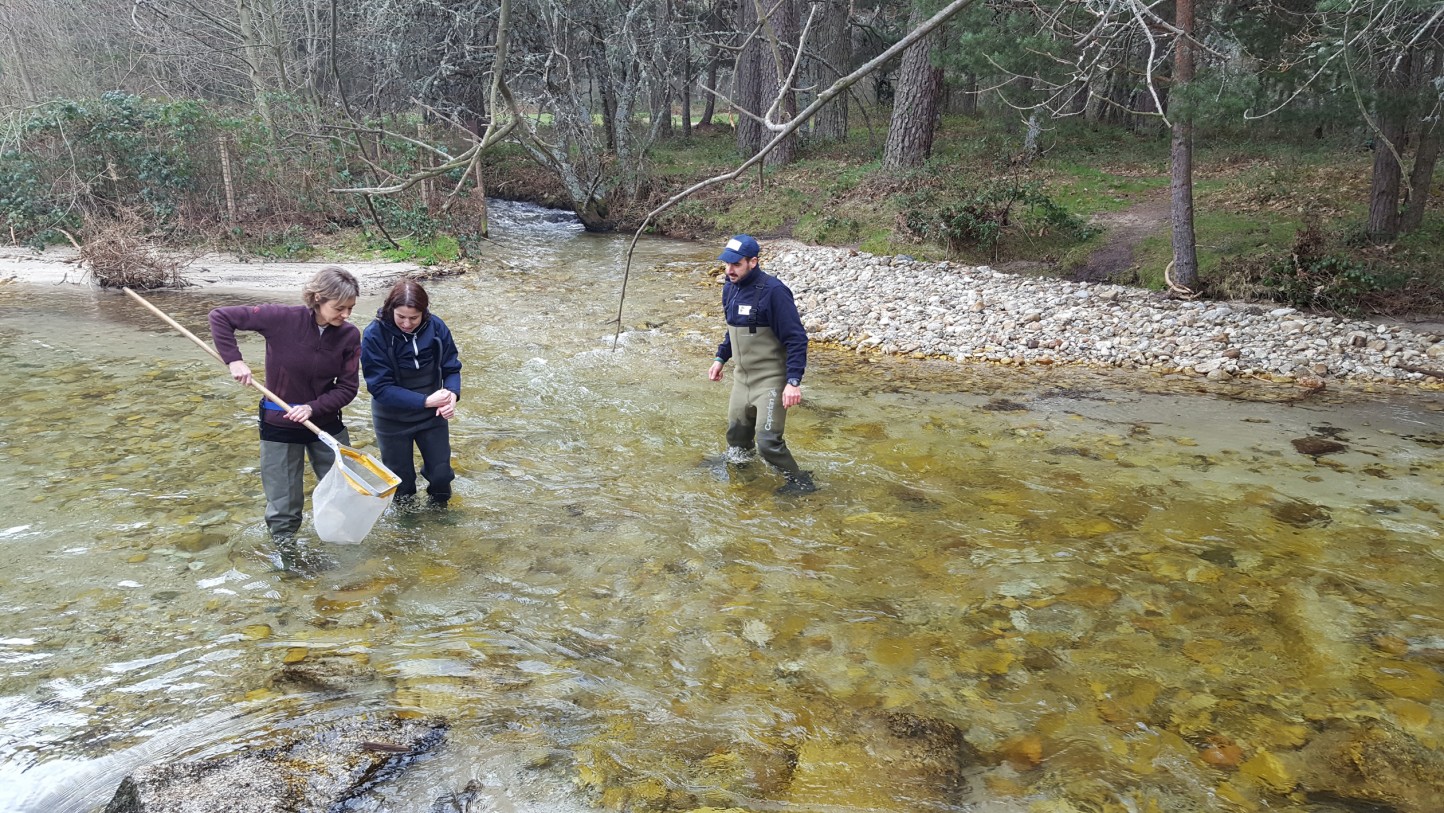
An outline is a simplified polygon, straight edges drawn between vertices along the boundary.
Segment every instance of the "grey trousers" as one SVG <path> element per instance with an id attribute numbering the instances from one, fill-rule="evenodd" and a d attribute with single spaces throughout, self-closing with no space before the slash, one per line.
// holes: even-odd
<path id="1" fill-rule="evenodd" d="M 261 478 L 266 501 L 265 520 L 273 538 L 294 536 L 301 526 L 305 495 L 304 488 L 304 460 L 309 455 L 312 469 L 318 481 L 325 476 L 335 461 L 335 453 L 319 439 L 306 444 L 260 441 Z M 340 444 L 349 445 L 349 434 L 345 429 L 333 436 Z"/>

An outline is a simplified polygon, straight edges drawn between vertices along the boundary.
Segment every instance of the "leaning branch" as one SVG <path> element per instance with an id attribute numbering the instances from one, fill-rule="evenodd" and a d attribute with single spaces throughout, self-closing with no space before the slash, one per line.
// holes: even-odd
<path id="1" fill-rule="evenodd" d="M 671 197 L 646 215 L 629 244 L 619 300 L 613 346 L 614 351 L 619 344 L 626 290 L 635 249 L 641 236 L 656 216 L 699 191 L 714 185 L 735 179 L 760 162 L 778 145 L 834 98 L 921 39 L 925 37 L 952 17 L 972 4 L 975 0 L 955 0 L 920 25 L 898 42 L 851 73 L 839 79 L 819 94 L 817 98 L 781 129 L 757 153 L 730 172 L 708 178 Z"/>

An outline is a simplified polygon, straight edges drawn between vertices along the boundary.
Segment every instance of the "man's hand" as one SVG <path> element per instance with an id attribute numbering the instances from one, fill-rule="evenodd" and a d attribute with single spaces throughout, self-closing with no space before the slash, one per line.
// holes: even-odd
<path id="1" fill-rule="evenodd" d="M 723 378 L 723 363 L 719 361 L 714 361 L 708 372 L 708 378 L 712 381 L 721 381 Z"/>
<path id="2" fill-rule="evenodd" d="M 785 386 L 782 397 L 782 403 L 785 408 L 790 408 L 801 403 L 803 399 L 800 386 L 790 384 Z"/>

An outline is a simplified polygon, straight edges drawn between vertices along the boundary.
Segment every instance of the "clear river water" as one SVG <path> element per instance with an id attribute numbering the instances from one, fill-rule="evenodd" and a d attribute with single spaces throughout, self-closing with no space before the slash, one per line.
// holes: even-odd
<path id="1" fill-rule="evenodd" d="M 424 715 L 449 721 L 447 740 L 361 809 L 426 813 L 472 782 L 472 810 L 958 811 L 1044 813 L 1273 810 L 1342 813 L 1444 810 L 1444 481 L 1444 401 L 1438 393 L 1301 393 L 1260 384 L 1227 394 L 1147 374 L 963 366 L 813 347 L 803 403 L 788 416 L 788 442 L 823 488 L 813 496 L 774 497 L 780 479 L 761 465 L 721 466 L 727 386 L 704 377 L 721 331 L 714 247 L 651 239 L 640 244 L 617 349 L 611 340 L 627 237 L 591 235 L 526 207 L 503 208 L 485 271 L 428 282 L 433 304 L 462 347 L 464 394 L 451 432 L 458 478 L 452 509 L 392 512 L 359 546 L 312 544 L 322 564 L 310 575 L 275 571 L 262 521 L 253 397 L 181 337 L 120 294 L 76 286 L 0 285 L 0 811 L 82 813 L 103 807 L 126 772 L 145 762 L 232 753 L 299 724 L 359 713 Z M 204 335 L 206 310 L 219 304 L 296 300 L 296 293 L 196 290 L 153 294 L 152 300 Z M 344 690 L 324 691 L 286 679 L 288 667 L 308 661 L 350 671 Z M 354 445 L 371 444 L 365 390 L 346 413 Z M 354 320 L 367 324 L 381 297 L 367 293 Z M 242 345 L 259 368 L 260 342 Z"/>

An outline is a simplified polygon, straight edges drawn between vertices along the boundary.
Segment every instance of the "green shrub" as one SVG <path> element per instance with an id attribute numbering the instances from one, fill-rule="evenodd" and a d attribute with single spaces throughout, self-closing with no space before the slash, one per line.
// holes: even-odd
<path id="1" fill-rule="evenodd" d="M 900 219 L 904 230 L 915 239 L 937 241 L 952 251 L 974 248 L 986 248 L 996 259 L 998 242 L 1010 231 L 1039 235 L 1051 231 L 1060 232 L 1076 240 L 1086 240 L 1097 231 L 1048 196 L 1037 182 L 1020 183 L 1009 180 L 992 180 L 965 191 L 960 200 L 944 201 L 932 189 L 916 193 L 906 197 Z"/>
<path id="2" fill-rule="evenodd" d="M 272 97 L 273 132 L 255 115 L 234 115 L 225 108 L 194 101 L 163 101 L 110 92 L 96 99 L 54 101 L 32 109 L 0 135 L 0 220 L 0 226 L 38 247 L 61 238 L 60 229 L 75 233 L 91 216 L 114 217 L 123 210 L 140 214 L 148 226 L 170 232 L 207 232 L 222 226 L 243 233 L 257 223 L 282 223 L 305 230 L 332 224 L 354 226 L 371 219 L 365 202 L 355 195 L 337 195 L 332 188 L 372 185 L 376 177 L 351 142 L 298 135 L 316 130 L 317 109 L 288 96 Z M 378 213 L 389 230 L 427 242 L 437 231 L 417 188 L 397 196 L 375 197 Z M 436 156 L 401 138 L 366 141 L 369 162 L 401 177 L 433 162 Z M 306 250 L 289 232 L 279 237 L 263 233 L 259 253 L 286 257 Z M 438 188 L 452 186 L 460 177 L 455 173 L 437 179 Z M 234 204 L 236 223 L 226 222 Z"/>
<path id="3" fill-rule="evenodd" d="M 1297 308 L 1356 316 L 1370 310 L 1394 310 L 1391 301 L 1417 285 L 1407 272 L 1400 270 L 1386 270 L 1359 253 L 1349 249 L 1349 237 L 1331 238 L 1322 230 L 1317 216 L 1309 215 L 1298 230 L 1288 255 L 1268 258 L 1259 281 L 1270 298 Z"/>
<path id="4" fill-rule="evenodd" d="M 314 253 L 315 249 L 310 240 L 308 231 L 298 225 L 292 225 L 281 231 L 268 231 L 262 234 L 254 251 L 259 256 L 275 259 L 306 259 Z"/>

